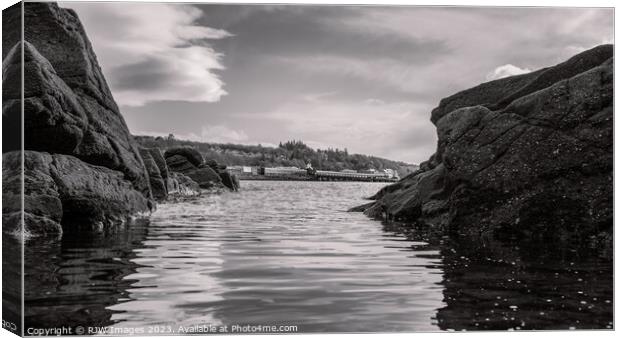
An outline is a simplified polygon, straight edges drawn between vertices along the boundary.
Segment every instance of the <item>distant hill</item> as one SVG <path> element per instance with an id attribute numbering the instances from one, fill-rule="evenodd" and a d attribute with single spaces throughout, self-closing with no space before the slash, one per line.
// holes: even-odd
<path id="1" fill-rule="evenodd" d="M 222 164 L 231 165 L 274 167 L 286 167 L 291 166 L 304 168 L 309 161 L 315 169 L 340 171 L 346 169 L 356 170 L 375 169 L 379 170 L 386 169 L 396 170 L 401 178 L 418 169 L 418 165 L 371 156 L 358 154 L 349 154 L 347 149 L 342 150 L 338 149 L 316 150 L 309 147 L 301 141 L 289 141 L 282 143 L 277 147 L 267 147 L 260 145 L 250 145 L 207 143 L 176 139 L 171 133 L 168 137 L 134 136 L 135 140 L 144 147 L 158 147 L 164 149 L 177 146 L 193 146 L 209 159 L 213 159 Z"/>

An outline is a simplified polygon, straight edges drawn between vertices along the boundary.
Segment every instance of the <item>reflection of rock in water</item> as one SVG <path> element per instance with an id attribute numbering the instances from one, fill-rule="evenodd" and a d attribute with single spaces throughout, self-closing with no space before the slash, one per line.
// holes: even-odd
<path id="1" fill-rule="evenodd" d="M 21 248 L 20 241 L 12 236 L 2 235 L 2 253 L 3 257 L 2 266 L 2 321 L 13 323 L 2 326 L 6 329 L 17 334 L 21 332 L 21 254 Z"/>
<path id="2" fill-rule="evenodd" d="M 445 307 L 437 310 L 437 325 L 444 330 L 478 330 L 585 329 L 604 329 L 613 327 L 613 262 L 605 258 L 608 254 L 582 248 L 577 250 L 567 243 L 563 248 L 555 244 L 534 243 L 521 247 L 489 240 L 483 242 L 461 241 L 430 233 L 428 227 L 400 228 L 396 225 L 385 225 L 384 230 L 406 233 L 411 239 L 428 241 L 439 249 L 442 257 L 444 274 L 443 282 Z"/>
<path id="3" fill-rule="evenodd" d="M 79 234 L 65 233 L 60 240 L 53 239 L 46 241 L 40 240 L 27 242 L 25 248 L 25 327 L 92 326 L 104 326 L 112 324 L 111 319 L 112 312 L 105 307 L 124 301 L 127 296 L 126 290 L 135 281 L 122 279 L 133 272 L 139 266 L 131 261 L 135 256 L 134 249 L 142 247 L 147 231 L 146 221 L 139 221 L 128 230 L 105 234 Z"/>
<path id="4" fill-rule="evenodd" d="M 461 330 L 502 329 L 602 329 L 611 327 L 613 318 L 612 298 L 613 294 L 612 265 L 610 261 L 585 256 L 582 251 L 578 256 L 575 251 L 546 248 L 542 246 L 524 247 L 503 246 L 498 243 L 488 243 L 480 249 L 480 243 L 463 242 L 449 245 L 441 250 L 444 257 L 444 301 L 448 304 L 437 313 L 439 328 Z"/>

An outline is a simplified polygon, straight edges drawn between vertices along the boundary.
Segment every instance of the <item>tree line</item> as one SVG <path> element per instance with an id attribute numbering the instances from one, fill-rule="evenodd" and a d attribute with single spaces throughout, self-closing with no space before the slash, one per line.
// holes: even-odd
<path id="1" fill-rule="evenodd" d="M 341 171 L 345 169 L 358 170 L 377 169 L 375 170 L 391 169 L 396 170 L 401 178 L 419 168 L 413 164 L 360 154 L 349 154 L 347 149 L 330 148 L 326 149 L 313 149 L 300 140 L 294 140 L 279 143 L 278 147 L 271 147 L 259 145 L 247 145 L 198 142 L 178 139 L 171 134 L 167 137 L 133 136 L 142 147 L 157 147 L 163 149 L 181 146 L 190 146 L 196 148 L 205 158 L 214 160 L 219 163 L 229 165 L 273 167 L 292 167 L 305 168 L 308 162 L 316 169 L 323 170 Z"/>

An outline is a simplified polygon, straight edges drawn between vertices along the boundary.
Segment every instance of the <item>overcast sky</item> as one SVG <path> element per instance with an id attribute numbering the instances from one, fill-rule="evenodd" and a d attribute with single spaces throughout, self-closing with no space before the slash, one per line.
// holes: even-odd
<path id="1" fill-rule="evenodd" d="M 108 82 L 132 133 L 154 135 L 173 133 L 179 138 L 205 141 L 268 145 L 299 138 L 315 148 L 346 147 L 351 152 L 368 154 L 414 163 L 426 160 L 434 152 L 436 143 L 435 128 L 429 121 L 431 111 L 441 98 L 491 79 L 525 72 L 558 63 L 579 52 L 597 45 L 613 42 L 613 11 L 609 9 L 513 8 L 292 6 L 119 3 L 60 3 L 76 10 L 86 29 Z"/>

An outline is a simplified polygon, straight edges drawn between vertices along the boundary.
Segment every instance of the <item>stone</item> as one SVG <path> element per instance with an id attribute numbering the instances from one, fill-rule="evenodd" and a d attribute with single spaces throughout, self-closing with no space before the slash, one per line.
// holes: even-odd
<path id="1" fill-rule="evenodd" d="M 155 199 L 160 201 L 166 199 L 167 195 L 167 190 L 165 181 L 161 174 L 159 167 L 154 159 L 150 150 L 145 148 L 140 147 L 139 151 L 146 169 L 149 176 L 149 181 L 152 194 Z"/>
<path id="2" fill-rule="evenodd" d="M 28 236 L 57 235 L 68 230 L 105 230 L 125 221 L 134 215 L 151 211 L 154 207 L 150 179 L 140 153 L 111 94 L 84 29 L 74 11 L 61 8 L 55 3 L 30 3 L 24 3 L 24 41 L 21 37 L 21 25 L 16 25 L 3 34 L 3 132 L 21 128 L 21 98 L 20 87 L 22 67 L 21 58 L 23 50 L 24 94 L 23 108 L 24 138 L 24 213 L 21 212 L 20 152 L 21 142 L 8 142 L 3 147 L 3 157 L 6 166 L 3 170 L 4 232 L 23 232 Z M 165 187 L 163 178 L 156 175 L 157 163 L 149 157 L 149 164 L 158 198 Z M 3 14 L 3 22 L 20 22 L 21 11 L 11 10 Z"/>
<path id="3" fill-rule="evenodd" d="M 153 207 L 150 200 L 134 189 L 131 183 L 125 180 L 123 173 L 103 167 L 90 165 L 72 156 L 32 151 L 24 151 L 24 216 L 25 220 L 24 229 L 25 236 L 41 236 L 53 233 L 58 234 L 68 231 L 96 231 L 106 229 L 124 223 L 130 218 L 141 213 L 148 213 Z M 10 221 L 3 225 L 3 232 L 17 232 L 20 228 L 20 194 L 21 184 L 19 180 L 21 156 L 19 151 L 3 153 L 3 219 Z"/>
<path id="4" fill-rule="evenodd" d="M 167 180 L 167 184 L 169 195 L 174 196 L 182 196 L 186 197 L 191 196 L 197 196 L 201 194 L 201 190 L 199 185 L 194 181 L 190 178 L 180 173 L 171 172 Z"/>
<path id="5" fill-rule="evenodd" d="M 167 159 L 172 156 L 179 156 L 183 157 L 190 163 L 195 167 L 201 166 L 204 162 L 203 158 L 199 151 L 194 148 L 190 147 L 173 147 L 175 148 L 170 148 L 165 151 L 164 156 Z"/>
<path id="6" fill-rule="evenodd" d="M 29 2 L 24 4 L 24 87 L 26 100 L 24 101 L 25 149 L 70 155 L 74 156 L 87 163 L 105 167 L 122 172 L 138 191 L 150 199 L 150 191 L 148 177 L 135 143 L 114 100 L 103 75 L 92 47 L 74 10 L 61 8 L 55 3 L 43 3 Z M 21 54 L 21 40 L 19 34 L 3 34 L 3 46 L 12 46 L 3 50 L 3 83 L 16 83 L 21 72 L 18 59 Z M 3 107 L 3 123 L 19 123 L 19 87 L 7 85 L 2 87 L 5 100 Z M 8 11 L 6 20 L 11 21 L 11 16 L 21 15 L 20 11 Z M 13 148 L 4 147 L 3 151 L 19 150 L 19 144 L 13 144 Z"/>
<path id="7" fill-rule="evenodd" d="M 612 233 L 613 229 L 613 46 L 603 45 L 584 52 L 558 65 L 530 73 L 489 82 L 461 92 L 442 100 L 432 113 L 432 120 L 437 127 L 438 151 L 414 173 L 383 189 L 372 197 L 375 201 L 352 209 L 377 218 L 426 225 L 464 236 L 491 236 L 495 238 L 528 240 L 543 243 L 580 240 Z"/>
<path id="8" fill-rule="evenodd" d="M 506 106 L 516 99 L 548 87 L 559 81 L 570 78 L 601 64 L 613 56 L 613 45 L 601 45 L 579 54 L 566 61 L 555 66 L 541 69 L 530 73 L 508 77 L 484 83 L 469 89 L 460 92 L 441 100 L 438 106 L 431 113 L 431 121 L 435 123 L 446 114 L 460 108 L 480 105 L 491 106 L 492 110 L 497 110 Z"/>
<path id="9" fill-rule="evenodd" d="M 225 170 L 227 166 L 225 165 L 220 164 L 216 161 L 213 159 L 209 159 L 205 161 L 205 165 L 213 169 L 214 170 L 219 172 Z"/>
<path id="10" fill-rule="evenodd" d="M 221 177 L 222 184 L 232 191 L 238 191 L 239 189 L 239 181 L 236 175 L 224 171 L 219 173 L 220 179 Z"/>
<path id="11" fill-rule="evenodd" d="M 198 168 L 191 170 L 189 170 L 182 173 L 187 176 L 199 184 L 200 187 L 206 189 L 214 188 L 222 186 L 222 181 L 220 177 L 217 172 L 212 169 L 208 167 Z"/>
<path id="12" fill-rule="evenodd" d="M 168 168 L 167 164 L 162 152 L 159 148 L 147 148 L 147 149 L 151 155 L 160 172 L 160 174 L 163 179 L 167 179 L 169 175 Z"/>
<path id="13" fill-rule="evenodd" d="M 167 149 L 164 155 L 169 171 L 180 173 L 190 178 L 197 183 L 201 188 L 206 189 L 214 188 L 222 186 L 222 180 L 216 171 L 203 163 L 202 156 L 196 149 L 186 147 L 185 147 Z"/>
<path id="14" fill-rule="evenodd" d="M 183 156 L 179 155 L 171 155 L 173 156 L 166 157 L 165 161 L 169 170 L 171 171 L 184 173 L 185 172 L 197 169 L 198 167 L 194 165 Z"/>

